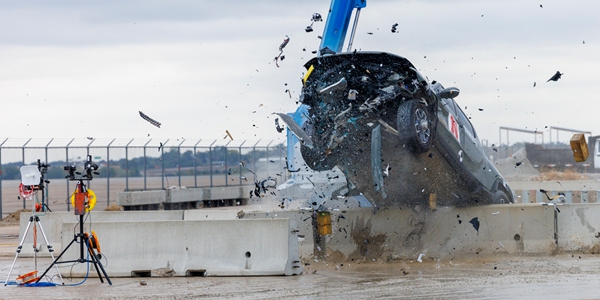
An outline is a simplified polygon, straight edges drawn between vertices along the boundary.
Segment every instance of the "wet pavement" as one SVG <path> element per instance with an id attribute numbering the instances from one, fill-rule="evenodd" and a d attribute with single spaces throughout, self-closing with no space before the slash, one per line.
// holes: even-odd
<path id="1" fill-rule="evenodd" d="M 600 256 L 572 253 L 545 257 L 525 256 L 474 257 L 465 260 L 440 261 L 424 258 L 422 263 L 415 261 L 396 261 L 388 263 L 381 261 L 356 261 L 332 263 L 310 261 L 305 267 L 306 274 L 298 276 L 223 277 L 111 278 L 113 286 L 100 282 L 98 278 L 89 278 L 79 286 L 38 287 L 0 286 L 0 299 L 19 297 L 36 297 L 58 299 L 84 298 L 89 299 L 195 299 L 202 298 L 219 299 L 224 298 L 247 299 L 358 299 L 372 298 L 395 299 L 600 299 Z M 0 279 L 4 280 L 10 268 L 18 242 L 18 225 L 0 226 Z M 19 274 L 33 271 L 33 258 L 19 258 L 11 277 L 11 281 Z M 61 273 L 67 285 L 81 283 L 84 278 L 69 278 L 69 266 L 61 266 Z M 38 267 L 42 272 L 50 263 L 50 259 L 38 259 Z M 51 279 L 59 283 L 57 276 Z M 140 284 L 143 279 L 147 285 Z"/>

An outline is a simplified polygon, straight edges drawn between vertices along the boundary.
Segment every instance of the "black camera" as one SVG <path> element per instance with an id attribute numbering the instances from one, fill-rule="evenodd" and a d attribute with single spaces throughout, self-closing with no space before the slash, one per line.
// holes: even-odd
<path id="1" fill-rule="evenodd" d="M 75 180 L 76 166 L 72 164 L 70 165 L 64 166 L 64 170 L 69 172 L 69 174 L 64 178 L 69 178 L 71 180 Z M 80 174 L 79 172 L 76 173 Z"/>
<path id="2" fill-rule="evenodd" d="M 84 164 L 84 168 L 86 172 L 86 174 L 82 177 L 85 177 L 91 180 L 93 177 L 92 173 L 93 174 L 99 175 L 99 172 L 94 172 L 98 169 L 98 165 L 92 162 L 92 156 L 88 154 L 86 163 Z"/>

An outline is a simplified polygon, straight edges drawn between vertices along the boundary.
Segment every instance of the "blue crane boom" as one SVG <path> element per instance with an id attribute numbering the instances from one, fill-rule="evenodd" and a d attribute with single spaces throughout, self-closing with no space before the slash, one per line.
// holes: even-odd
<path id="1" fill-rule="evenodd" d="M 352 33 L 349 44 L 349 49 L 351 46 L 361 7 L 362 8 L 366 7 L 366 0 L 332 0 L 323 33 L 321 44 L 319 48 L 319 55 L 342 52 L 344 43 L 349 25 L 351 16 L 354 9 L 357 9 Z"/>

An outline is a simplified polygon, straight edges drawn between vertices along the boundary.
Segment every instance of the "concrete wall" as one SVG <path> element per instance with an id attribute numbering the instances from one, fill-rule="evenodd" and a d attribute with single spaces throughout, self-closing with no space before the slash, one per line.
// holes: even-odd
<path id="1" fill-rule="evenodd" d="M 109 222 L 155 220 L 183 220 L 184 211 L 177 211 L 136 211 L 132 212 L 110 211 L 93 211 L 86 216 L 86 222 Z M 68 222 L 77 222 L 79 217 L 75 216 L 73 212 L 50 212 L 43 216 L 39 217 L 41 225 L 48 239 L 49 244 L 53 247 L 55 254 L 60 253 L 62 248 L 60 239 L 64 236 L 69 239 L 73 236 L 69 232 L 62 234 L 63 227 L 62 224 Z M 33 256 L 33 222 L 25 239 L 21 253 L 19 255 L 23 257 L 29 257 Z M 28 223 L 31 216 L 31 212 L 22 212 L 20 216 L 20 227 L 19 242 L 23 238 Z M 37 230 L 37 245 L 42 245 L 38 254 L 41 257 L 49 257 L 50 255 L 42 236 L 39 227 Z"/>
<path id="2" fill-rule="evenodd" d="M 103 255 L 107 258 L 108 264 L 105 269 L 110 276 L 129 276 L 136 271 L 150 271 L 154 277 L 173 271 L 173 276 L 184 276 L 188 270 L 206 270 L 206 276 L 280 275 L 302 274 L 303 268 L 298 255 L 298 241 L 293 222 L 287 219 L 259 220 L 146 221 L 132 222 L 97 222 L 92 224 L 99 237 Z M 76 260 L 80 256 L 78 244 L 73 244 L 64 255 L 63 260 Z M 85 263 L 74 267 L 71 274 L 75 276 L 84 276 L 86 271 Z M 64 223 L 62 230 L 66 232 L 72 229 L 75 223 Z M 65 236 L 62 241 L 62 246 L 66 247 L 71 240 Z M 93 269 L 89 276 L 97 276 Z"/>
<path id="3" fill-rule="evenodd" d="M 306 263 L 317 257 L 341 261 L 364 260 L 415 259 L 422 253 L 429 259 L 444 259 L 505 254 L 551 254 L 558 250 L 572 251 L 592 248 L 600 243 L 600 204 L 564 204 L 557 207 L 561 212 L 556 211 L 557 240 L 554 236 L 554 206 L 533 204 L 494 205 L 460 208 L 440 207 L 433 211 L 425 209 L 398 208 L 331 210 L 333 234 L 323 237 L 313 235 L 313 212 L 304 210 L 286 210 L 266 212 L 246 212 L 242 219 L 238 219 L 238 210 L 207 209 L 183 211 L 131 212 L 118 212 L 92 213 L 92 226 L 100 236 L 102 248 L 110 263 L 127 269 L 113 269 L 113 276 L 128 276 L 132 270 L 147 270 L 172 269 L 179 275 L 190 269 L 206 269 L 208 275 L 257 275 L 275 271 L 271 264 L 263 261 L 264 255 L 273 256 L 279 268 L 283 260 L 269 249 L 284 249 L 280 240 L 285 239 L 289 258 L 295 256 Z M 71 214 L 62 213 L 56 215 L 51 227 L 44 224 L 47 234 L 57 226 L 63 248 L 72 238 L 76 218 Z M 243 259 L 238 253 L 250 251 L 251 271 L 239 268 Z M 21 225 L 23 231 L 28 215 L 24 213 Z M 55 239 L 54 248 L 61 248 Z M 185 221 L 165 221 L 169 218 Z M 296 225 L 293 235 L 290 228 Z M 264 221 L 255 223 L 245 221 Z"/>
<path id="4" fill-rule="evenodd" d="M 255 187 L 249 186 L 236 186 L 224 187 L 177 189 L 172 189 L 145 191 L 121 192 L 117 194 L 117 204 L 123 206 L 153 206 L 168 203 L 177 203 L 198 202 L 210 200 L 243 199 L 249 198 L 249 192 Z"/>
<path id="5" fill-rule="evenodd" d="M 558 232 L 558 246 L 562 249 L 568 251 L 572 250 L 587 249 L 600 244 L 600 204 L 572 204 L 568 205 L 558 206 L 560 213 L 557 214 Z"/>
<path id="6" fill-rule="evenodd" d="M 512 182 L 508 184 L 515 192 L 518 203 L 539 203 L 548 201 L 547 197 L 539 191 L 542 189 L 548 191 L 548 195 L 552 197 L 558 194 L 558 192 L 563 192 L 565 195 L 567 203 L 598 203 L 598 201 L 600 190 L 600 181 L 592 180 L 579 180 L 575 181 L 528 181 Z"/>

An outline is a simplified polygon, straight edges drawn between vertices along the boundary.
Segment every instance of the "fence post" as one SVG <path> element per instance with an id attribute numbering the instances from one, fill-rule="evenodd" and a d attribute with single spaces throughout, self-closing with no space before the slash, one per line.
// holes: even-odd
<path id="1" fill-rule="evenodd" d="M 144 159 L 144 186 L 143 190 L 146 190 L 147 188 L 147 181 L 146 183 L 147 175 L 147 159 L 146 150 L 148 143 L 150 143 L 152 140 L 153 139 L 149 139 L 148 142 L 145 143 L 143 147 Z"/>
<path id="2" fill-rule="evenodd" d="M 181 187 L 181 152 L 180 150 L 181 146 L 185 141 L 185 139 L 182 139 L 182 141 L 178 146 L 178 186 Z"/>
<path id="3" fill-rule="evenodd" d="M 1 160 L 2 154 L 1 156 L 2 150 L 2 146 L 8 139 L 7 137 L 0 145 L 0 219 L 2 218 L 3 214 L 2 205 L 3 207 L 2 188 L 3 173 L 2 164 L 2 158 Z"/>
<path id="4" fill-rule="evenodd" d="M 86 150 L 86 157 L 89 157 L 90 155 L 90 148 L 91 144 L 95 141 L 95 138 L 92 138 L 91 142 L 87 145 Z M 91 183 L 91 179 L 89 182 L 88 180 L 88 188 L 91 188 L 92 187 Z M 84 169 L 83 171 L 85 171 Z"/>
<path id="5" fill-rule="evenodd" d="M 67 180 L 67 187 L 66 191 L 67 197 L 67 204 L 66 202 L 67 208 L 67 212 L 70 212 L 69 198 L 70 198 L 69 188 L 70 182 L 68 178 Z M 66 162 L 68 166 L 69 164 L 68 152 L 70 144 L 74 141 L 74 137 L 65 147 L 66 157 Z"/>
<path id="6" fill-rule="evenodd" d="M 231 142 L 231 140 L 224 146 L 225 152 L 225 186 L 228 186 L 228 176 L 229 172 L 228 165 L 228 146 Z"/>
<path id="7" fill-rule="evenodd" d="M 22 150 L 22 164 L 25 165 L 25 147 L 31 140 L 31 138 L 29 138 L 29 139 L 24 145 L 23 143 Z M 26 205 L 25 198 L 21 199 L 23 200 L 23 209 L 27 208 L 26 207 Z"/>
<path id="8" fill-rule="evenodd" d="M 269 161 L 270 163 L 269 154 L 269 148 L 273 141 L 271 141 L 267 144 L 266 149 L 266 163 L 267 169 L 265 170 L 267 173 L 268 175 L 270 172 L 270 166 Z"/>
<path id="9" fill-rule="evenodd" d="M 113 139 L 107 146 L 107 189 L 107 208 L 110 204 L 110 148 L 111 144 L 115 141 L 115 138 L 113 138 Z M 128 175 L 129 174 L 126 174 L 126 179 Z"/>
<path id="10" fill-rule="evenodd" d="M 242 183 L 242 163 L 241 165 L 242 159 L 242 147 L 246 141 L 245 139 L 244 142 L 241 143 L 239 147 L 239 164 L 238 162 L 239 168 L 239 184 L 241 187 Z"/>
<path id="11" fill-rule="evenodd" d="M 210 144 L 209 149 L 209 157 L 210 175 L 210 187 L 213 187 L 213 170 L 212 151 L 212 147 L 217 140 L 216 140 L 212 143 Z"/>
<path id="12" fill-rule="evenodd" d="M 162 174 L 162 189 L 165 189 L 164 182 L 166 174 L 165 172 L 164 161 L 164 148 L 168 142 L 169 140 L 168 138 L 167 141 L 163 144 L 161 143 L 162 146 L 160 148 L 161 152 L 161 156 Z"/>
<path id="13" fill-rule="evenodd" d="M 196 146 L 203 140 L 201 139 L 194 145 L 193 149 L 194 165 L 194 187 L 197 188 L 197 169 Z"/>
<path id="14" fill-rule="evenodd" d="M 128 147 L 134 140 L 135 139 L 131 139 L 125 146 L 126 167 L 126 184 L 125 191 L 129 191 L 128 178 L 129 180 L 129 166 L 128 151 Z M 144 154 L 145 156 L 145 153 Z M 110 172 L 110 169 L 109 170 Z M 110 177 L 110 174 L 109 175 Z"/>
<path id="15" fill-rule="evenodd" d="M 46 145 L 44 149 L 45 149 L 45 164 L 48 165 L 48 148 L 49 146 L 52 142 L 54 138 L 52 138 Z M 45 196 L 47 201 L 49 198 L 49 180 L 48 183 L 44 186 L 46 186 Z M 44 199 L 41 200 L 44 201 Z M 47 206 L 47 203 L 46 204 Z"/>

